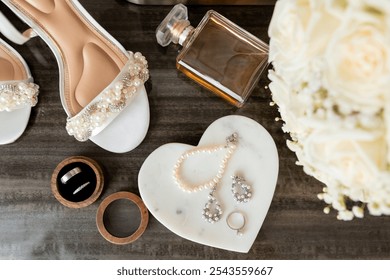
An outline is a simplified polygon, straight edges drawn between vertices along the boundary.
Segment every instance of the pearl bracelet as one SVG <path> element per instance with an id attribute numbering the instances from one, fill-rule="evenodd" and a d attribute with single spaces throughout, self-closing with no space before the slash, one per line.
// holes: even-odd
<path id="1" fill-rule="evenodd" d="M 203 189 L 208 189 L 212 188 L 217 185 L 222 178 L 229 160 L 233 154 L 237 147 L 238 137 L 238 133 L 234 133 L 226 138 L 226 144 L 209 146 L 207 147 L 196 147 L 185 152 L 181 155 L 174 166 L 173 173 L 174 180 L 177 185 L 184 191 L 189 192 L 195 192 L 199 191 Z M 197 154 L 206 153 L 211 154 L 218 151 L 226 149 L 226 152 L 220 164 L 219 169 L 216 176 L 205 182 L 195 186 L 188 183 L 182 178 L 181 173 L 181 169 L 184 162 L 189 158 Z"/>

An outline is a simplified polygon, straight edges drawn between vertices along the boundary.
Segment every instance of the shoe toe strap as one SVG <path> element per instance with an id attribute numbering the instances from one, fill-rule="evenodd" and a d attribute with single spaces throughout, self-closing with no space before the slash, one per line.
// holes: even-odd
<path id="1" fill-rule="evenodd" d="M 89 138 L 98 134 L 106 127 L 129 105 L 135 96 L 139 88 L 146 82 L 149 77 L 149 72 L 147 66 L 147 62 L 144 56 L 140 53 L 134 53 L 129 52 L 129 59 L 119 74 L 108 87 L 107 87 L 84 108 L 79 113 L 72 117 L 68 117 L 66 127 L 68 134 L 75 137 L 79 141 L 87 141 Z"/>
<path id="2" fill-rule="evenodd" d="M 10 81 L 0 82 L 0 112 L 5 111 L 12 111 L 24 107 L 29 106 L 34 107 L 37 103 L 38 100 L 39 86 L 33 83 L 32 82 L 32 78 L 28 79 L 19 81 Z"/>

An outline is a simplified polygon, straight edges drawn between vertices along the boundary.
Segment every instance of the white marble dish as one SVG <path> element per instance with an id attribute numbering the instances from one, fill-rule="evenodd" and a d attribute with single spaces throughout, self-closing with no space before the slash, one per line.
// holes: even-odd
<path id="1" fill-rule="evenodd" d="M 171 231 L 184 238 L 209 246 L 240 252 L 248 252 L 252 245 L 262 225 L 268 211 L 274 192 L 277 180 L 279 163 L 277 151 L 274 141 L 267 131 L 259 124 L 251 119 L 240 116 L 228 116 L 217 120 L 209 126 L 201 138 L 198 147 L 223 144 L 226 138 L 235 132 L 239 134 L 237 148 L 227 165 L 225 172 L 217 187 L 215 195 L 220 202 L 223 212 L 221 219 L 212 225 L 203 219 L 202 214 L 210 190 L 206 189 L 192 193 L 185 192 L 175 184 L 173 176 L 173 169 L 179 157 L 186 151 L 193 148 L 193 146 L 179 143 L 164 144 L 148 156 L 140 170 L 138 179 L 140 194 L 145 204 L 153 216 Z M 209 154 L 198 154 L 187 159 L 182 166 L 182 176 L 188 182 L 194 185 L 203 183 L 216 175 L 225 152 L 224 150 Z M 234 200 L 231 190 L 232 181 L 231 176 L 236 174 L 244 176 L 248 184 L 252 186 L 253 195 L 251 200 L 246 203 L 239 203 Z M 237 235 L 226 223 L 226 218 L 232 211 L 240 210 L 245 216 L 246 221 L 242 236 Z"/>

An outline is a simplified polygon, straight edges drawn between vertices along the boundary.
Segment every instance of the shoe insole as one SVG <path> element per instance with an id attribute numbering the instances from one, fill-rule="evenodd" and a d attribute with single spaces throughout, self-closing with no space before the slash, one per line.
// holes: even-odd
<path id="1" fill-rule="evenodd" d="M 109 40 L 96 30 L 78 11 L 71 0 L 11 0 L 11 3 L 15 6 L 31 19 L 44 31 L 62 59 L 64 64 L 63 72 L 65 76 L 64 92 L 65 108 L 71 116 L 76 114 L 89 103 L 105 88 L 110 84 L 119 73 L 127 61 L 127 56 Z"/>
<path id="2" fill-rule="evenodd" d="M 9 50 L 7 46 L 6 46 L 0 42 L 0 81 L 1 81 L 23 80 L 27 79 L 27 74 L 23 65 L 20 61 L 11 50 Z"/>

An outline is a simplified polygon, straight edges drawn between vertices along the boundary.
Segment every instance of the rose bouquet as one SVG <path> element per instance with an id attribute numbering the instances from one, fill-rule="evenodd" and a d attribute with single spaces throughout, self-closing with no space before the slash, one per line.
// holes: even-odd
<path id="1" fill-rule="evenodd" d="M 269 74 L 273 101 L 277 104 L 284 123 L 283 130 L 289 133 L 291 137 L 287 144 L 290 149 L 296 153 L 298 159 L 297 163 L 303 166 L 305 172 L 323 182 L 326 186 L 318 196 L 327 204 L 323 212 L 328 213 L 332 207 L 338 211 L 338 219 L 350 220 L 356 217 L 363 218 L 365 206 L 372 215 L 390 215 L 390 1 L 386 0 L 278 0 L 276 5 L 269 29 L 270 43 L 269 58 L 275 68 Z"/>

